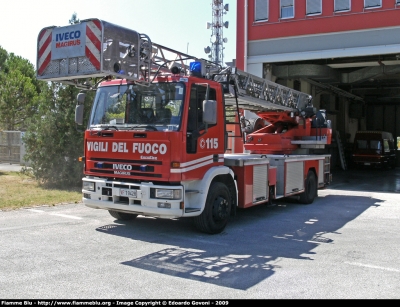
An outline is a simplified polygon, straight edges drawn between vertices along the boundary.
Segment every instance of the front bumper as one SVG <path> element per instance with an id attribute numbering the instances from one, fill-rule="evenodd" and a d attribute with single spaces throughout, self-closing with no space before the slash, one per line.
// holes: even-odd
<path id="1" fill-rule="evenodd" d="M 169 186 L 155 185 L 151 183 L 132 183 L 106 180 L 101 178 L 92 178 L 83 178 L 83 182 L 89 182 L 94 183 L 94 189 L 90 190 L 82 189 L 83 196 L 82 200 L 85 205 L 92 208 L 110 210 L 114 210 L 147 216 L 163 218 L 177 218 L 182 217 L 184 213 L 183 204 L 183 198 L 184 192 L 182 186 Z M 181 197 L 178 199 L 155 198 L 154 193 L 155 189 L 180 190 Z M 83 186 L 89 186 L 88 184 Z"/>

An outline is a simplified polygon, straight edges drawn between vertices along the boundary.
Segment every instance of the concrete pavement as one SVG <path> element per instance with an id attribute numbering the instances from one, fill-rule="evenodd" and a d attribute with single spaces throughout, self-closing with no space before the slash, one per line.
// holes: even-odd
<path id="1" fill-rule="evenodd" d="M 17 172 L 21 171 L 21 169 L 25 166 L 18 164 L 14 164 L 2 162 L 0 162 L 0 171 L 13 171 Z"/>

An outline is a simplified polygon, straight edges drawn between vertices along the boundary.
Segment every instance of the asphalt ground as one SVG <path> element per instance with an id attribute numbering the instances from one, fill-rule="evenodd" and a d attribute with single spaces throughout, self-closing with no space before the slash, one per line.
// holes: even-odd
<path id="1" fill-rule="evenodd" d="M 68 204 L 56 206 L 43 206 L 0 212 L 0 299 L 7 299 L 171 299 L 247 299 L 400 299 L 400 248 L 400 211 L 398 194 L 400 190 L 400 170 L 363 169 L 345 170 L 336 167 L 332 172 L 333 183 L 319 192 L 318 197 L 312 204 L 304 206 L 289 200 L 279 200 L 271 206 L 257 206 L 239 211 L 221 234 L 211 236 L 197 232 L 189 219 L 168 220 L 140 217 L 130 222 L 115 221 L 105 210 L 95 210 L 80 204 Z M 0 171 L 5 168 L 18 170 L 18 166 L 1 164 Z M 217 305 L 214 300 L 208 305 Z"/>

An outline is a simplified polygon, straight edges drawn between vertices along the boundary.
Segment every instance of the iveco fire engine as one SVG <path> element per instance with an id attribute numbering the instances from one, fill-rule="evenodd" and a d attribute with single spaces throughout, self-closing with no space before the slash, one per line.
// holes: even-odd
<path id="1" fill-rule="evenodd" d="M 151 42 L 147 35 L 98 19 L 88 19 L 77 24 L 61 27 L 48 27 L 41 30 L 38 37 L 37 79 L 81 87 L 76 108 L 76 124 L 83 124 L 83 103 L 86 91 L 96 91 L 84 139 L 84 152 L 83 203 L 89 207 L 108 210 L 115 219 L 127 220 L 142 216 L 161 218 L 175 218 L 192 217 L 198 230 L 213 234 L 222 232 L 237 208 L 246 208 L 261 204 L 267 204 L 276 199 L 296 196 L 300 203 L 311 204 L 317 195 L 317 191 L 331 182 L 330 156 L 325 154 L 312 154 L 309 149 L 322 148 L 331 142 L 331 128 L 323 110 L 318 111 L 312 106 L 311 96 L 231 67 L 222 67 L 212 62 L 194 57 Z"/>

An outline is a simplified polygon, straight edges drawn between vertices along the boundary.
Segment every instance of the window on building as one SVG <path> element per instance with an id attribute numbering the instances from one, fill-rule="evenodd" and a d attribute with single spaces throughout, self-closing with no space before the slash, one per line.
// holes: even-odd
<path id="1" fill-rule="evenodd" d="M 281 0 L 280 5 L 281 3 L 281 18 L 293 18 L 294 16 L 294 7 L 293 0 Z"/>
<path id="2" fill-rule="evenodd" d="M 307 0 L 306 3 L 306 14 L 309 15 L 314 14 L 318 14 L 322 13 L 322 0 Z"/>
<path id="3" fill-rule="evenodd" d="M 364 7 L 366 8 L 370 8 L 381 7 L 382 5 L 381 0 L 364 0 Z"/>
<path id="4" fill-rule="evenodd" d="M 349 11 L 350 9 L 350 0 L 335 0 L 334 3 L 334 8 L 335 12 L 342 11 Z"/>
<path id="5" fill-rule="evenodd" d="M 400 0 L 396 0 L 396 4 L 399 5 L 400 5 Z"/>
<path id="6" fill-rule="evenodd" d="M 255 21 L 259 21 L 268 20 L 268 10 L 269 0 L 256 0 L 255 3 Z"/>

